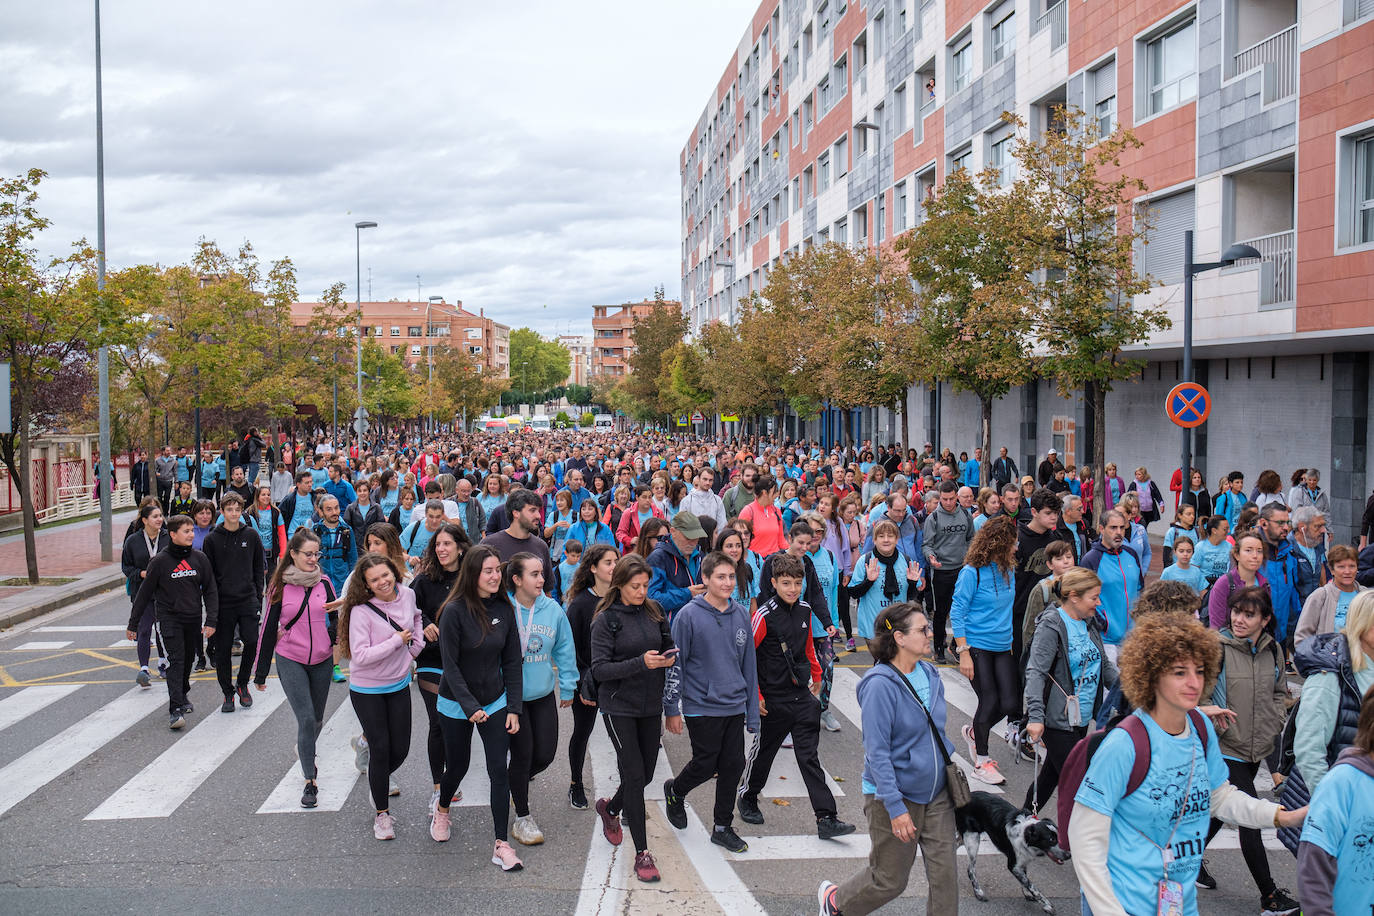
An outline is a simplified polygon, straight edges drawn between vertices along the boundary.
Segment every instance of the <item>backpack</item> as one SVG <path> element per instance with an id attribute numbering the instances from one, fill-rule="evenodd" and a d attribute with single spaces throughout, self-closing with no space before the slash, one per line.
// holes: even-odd
<path id="1" fill-rule="evenodd" d="M 1061 768 L 1058 784 L 1057 811 L 1060 849 L 1069 850 L 1069 833 L 1068 826 L 1076 795 L 1092 758 L 1105 737 L 1114 728 L 1121 727 L 1132 739 L 1134 758 L 1123 798 L 1135 792 L 1144 781 L 1151 765 L 1151 751 L 1147 727 L 1143 721 L 1132 712 L 1119 718 L 1105 729 L 1089 733 L 1075 744 Z M 1208 751 L 1209 737 L 1204 716 L 1196 709 L 1190 709 L 1188 716 L 1200 737 L 1205 757 Z"/>
<path id="2" fill-rule="evenodd" d="M 594 704 L 598 702 L 597 691 L 597 684 L 590 667 L 583 673 L 579 682 L 578 691 L 582 698 Z M 603 613 L 608 615 L 615 614 L 607 617 L 607 625 L 610 631 L 612 639 L 612 650 L 614 650 L 616 638 L 622 627 L 622 622 L 617 612 L 609 607 Z"/>

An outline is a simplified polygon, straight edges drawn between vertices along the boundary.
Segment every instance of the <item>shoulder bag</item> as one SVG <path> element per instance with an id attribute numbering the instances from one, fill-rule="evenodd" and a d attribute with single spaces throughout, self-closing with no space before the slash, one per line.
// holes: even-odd
<path id="1" fill-rule="evenodd" d="M 971 800 L 971 792 L 967 778 L 962 769 L 953 761 L 944 745 L 942 733 L 934 721 L 929 710 L 919 697 L 915 689 L 899 669 L 889 662 L 884 662 L 898 674 L 899 678 L 918 705 L 926 715 L 932 739 L 938 748 L 944 761 L 947 786 L 955 808 L 959 809 L 969 804 Z"/>

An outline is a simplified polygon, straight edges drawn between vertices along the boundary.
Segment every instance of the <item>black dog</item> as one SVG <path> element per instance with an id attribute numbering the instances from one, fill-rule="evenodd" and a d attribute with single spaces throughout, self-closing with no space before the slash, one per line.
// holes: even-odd
<path id="1" fill-rule="evenodd" d="M 986 902 L 988 898 L 976 876 L 976 866 L 981 835 L 987 835 L 999 851 L 1006 855 L 1008 869 L 1022 886 L 1025 898 L 1039 903 L 1044 913 L 1055 914 L 1054 906 L 1030 881 L 1026 870 L 1031 858 L 1045 856 L 1060 865 L 1069 858 L 1069 853 L 1059 848 L 1057 827 L 1052 820 L 1039 818 L 990 793 L 976 791 L 971 793 L 971 803 L 955 811 L 956 826 L 968 857 L 967 871 L 976 899 Z"/>

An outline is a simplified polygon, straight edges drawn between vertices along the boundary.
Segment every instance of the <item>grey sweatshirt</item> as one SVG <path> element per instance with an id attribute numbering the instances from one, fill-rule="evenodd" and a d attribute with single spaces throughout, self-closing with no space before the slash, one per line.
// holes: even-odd
<path id="1" fill-rule="evenodd" d="M 932 558 L 939 561 L 941 570 L 958 570 L 962 567 L 968 546 L 974 535 L 972 517 L 968 510 L 958 506 L 953 512 L 947 512 L 938 504 L 934 511 L 926 519 L 923 528 L 923 551 L 928 561 Z"/>
<path id="2" fill-rule="evenodd" d="M 723 612 L 711 606 L 704 596 L 696 596 L 675 615 L 671 627 L 674 645 L 680 649 L 678 663 L 668 668 L 663 700 L 664 715 L 710 716 L 721 717 L 745 714 L 747 729 L 757 733 L 759 726 L 759 692 L 756 670 L 756 658 L 749 610 L 743 605 L 732 600 L 729 609 Z"/>

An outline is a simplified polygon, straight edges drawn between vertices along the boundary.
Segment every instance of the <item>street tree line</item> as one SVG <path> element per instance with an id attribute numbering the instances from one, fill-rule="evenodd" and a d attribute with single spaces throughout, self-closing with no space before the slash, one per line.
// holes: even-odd
<path id="1" fill-rule="evenodd" d="M 1095 121 L 1072 108 L 1056 112 L 1055 127 L 1030 140 L 1020 119 L 1004 114 L 1021 138 L 1014 148 L 1015 172 L 1010 181 L 993 168 L 976 175 L 959 169 L 922 201 L 920 223 L 876 252 L 832 242 L 780 260 L 762 289 L 738 305 L 735 326 L 714 322 L 689 341 L 682 311 L 663 307 L 635 324 L 631 375 L 619 380 L 596 379 L 594 389 L 613 406 L 642 421 L 661 420 L 697 410 L 753 418 L 782 415 L 785 407 L 811 419 L 827 406 L 844 410 L 844 437 L 852 439 L 848 408 L 884 406 L 901 412 L 904 450 L 907 446 L 910 385 L 943 383 L 980 399 L 984 479 L 990 479 L 992 403 L 1033 378 L 1051 378 L 1064 397 L 1082 397 L 1094 418 L 1090 464 L 1100 477 L 1105 457 L 1105 397 L 1115 384 L 1139 373 L 1143 361 L 1127 358 L 1122 351 L 1170 325 L 1163 311 L 1135 303 L 1154 283 L 1134 265 L 1133 250 L 1149 241 L 1150 215 L 1131 202 L 1147 188 L 1122 165 L 1143 144 L 1126 128 L 1100 137 Z"/>

